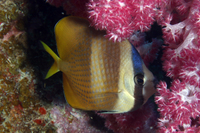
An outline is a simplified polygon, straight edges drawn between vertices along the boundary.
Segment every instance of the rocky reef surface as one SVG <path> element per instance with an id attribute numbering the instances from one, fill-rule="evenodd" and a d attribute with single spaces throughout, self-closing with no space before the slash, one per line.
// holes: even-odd
<path id="1" fill-rule="evenodd" d="M 73 109 L 66 103 L 62 90 L 62 78 L 61 73 L 56 74 L 56 75 L 45 82 L 44 79 L 46 73 L 51 65 L 52 61 L 51 57 L 43 50 L 40 40 L 44 41 L 49 44 L 49 46 L 56 50 L 54 35 L 54 26 L 58 20 L 66 14 L 62 10 L 51 6 L 44 1 L 38 0 L 1 0 L 0 3 L 0 132 L 5 133 L 15 132 L 26 133 L 37 133 L 42 132 L 51 133 L 58 132 L 62 133 L 71 132 L 109 132 L 103 127 L 98 127 L 93 125 L 96 116 L 94 112 L 87 113 L 79 110 Z M 104 121 L 98 118 L 98 124 L 103 122 Z"/>

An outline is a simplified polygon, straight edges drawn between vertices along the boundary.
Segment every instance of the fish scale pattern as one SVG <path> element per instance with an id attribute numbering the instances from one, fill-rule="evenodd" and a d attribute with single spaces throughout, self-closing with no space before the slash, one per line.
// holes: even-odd
<path id="1" fill-rule="evenodd" d="M 96 33 L 87 34 L 87 38 L 84 34 L 84 39 L 81 43 L 77 44 L 76 48 L 71 52 L 71 55 L 68 61 L 70 68 L 66 74 L 70 81 L 71 86 L 74 90 L 75 94 L 79 97 L 82 104 L 87 105 L 89 109 L 100 109 L 105 108 L 105 110 L 112 108 L 117 100 L 118 84 L 119 77 L 120 55 L 120 48 L 119 44 L 116 44 L 110 41 L 106 40 L 101 36 L 92 37 Z"/>
<path id="2" fill-rule="evenodd" d="M 92 80 L 91 85 L 92 83 L 93 88 L 96 92 L 92 94 L 100 97 L 96 100 L 98 100 L 98 104 L 94 106 L 100 106 L 98 107 L 108 109 L 113 108 L 118 97 L 117 95 L 118 91 L 118 82 L 119 78 L 118 78 L 120 62 L 119 63 L 120 51 L 119 53 L 120 48 L 119 45 L 113 43 L 109 41 L 104 39 L 104 38 L 99 36 L 97 40 L 96 38 L 95 41 L 92 41 L 92 45 L 91 50 L 92 48 L 91 61 L 91 70 L 92 76 L 91 74 L 91 79 L 95 79 L 97 80 Z"/>
<path id="3" fill-rule="evenodd" d="M 91 93 L 91 85 L 90 81 L 91 77 L 90 58 L 91 48 L 90 50 L 91 44 L 87 43 L 88 39 L 86 40 L 82 40 L 85 42 L 79 43 L 78 43 L 74 50 L 71 53 L 71 55 L 68 61 L 69 65 L 68 66 L 70 67 L 66 73 L 65 73 L 67 76 L 70 82 L 69 82 L 75 93 L 79 97 L 80 97 L 83 104 L 86 103 L 92 103 L 92 101 L 88 99 L 90 99 L 89 93 Z"/>

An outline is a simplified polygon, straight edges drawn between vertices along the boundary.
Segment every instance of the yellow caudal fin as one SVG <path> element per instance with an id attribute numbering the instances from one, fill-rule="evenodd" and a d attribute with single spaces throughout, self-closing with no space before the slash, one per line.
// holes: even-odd
<path id="1" fill-rule="evenodd" d="M 58 67 L 58 62 L 59 64 L 60 58 L 45 44 L 44 42 L 40 41 L 42 44 L 44 48 L 53 58 L 55 62 L 54 63 L 49 70 L 45 78 L 46 79 L 50 77 L 56 73 L 60 71 Z"/>

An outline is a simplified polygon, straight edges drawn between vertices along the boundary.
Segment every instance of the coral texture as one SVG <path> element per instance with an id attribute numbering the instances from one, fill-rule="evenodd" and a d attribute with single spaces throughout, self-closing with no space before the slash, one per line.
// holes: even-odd
<path id="1" fill-rule="evenodd" d="M 199 46 L 200 44 L 199 36 L 200 30 L 200 0 L 195 0 L 187 1 L 181 0 L 179 1 L 170 1 L 170 3 L 166 3 L 165 8 L 161 8 L 160 12 L 160 16 L 158 19 L 159 24 L 165 27 L 161 30 L 163 30 L 163 35 L 164 41 L 167 46 L 164 46 L 164 50 L 162 59 L 163 61 L 163 68 L 166 72 L 166 75 L 170 77 L 173 80 L 168 90 L 166 82 L 160 82 L 158 86 L 158 92 L 155 98 L 156 102 L 158 105 L 158 110 L 160 113 L 159 125 L 158 126 L 160 132 L 174 132 L 178 131 L 191 132 L 200 132 L 199 122 L 200 108 L 199 102 L 200 90 L 200 72 L 199 68 L 200 58 L 199 60 L 200 54 Z"/>
<path id="2" fill-rule="evenodd" d="M 174 132 L 181 131 L 194 133 L 200 132 L 199 124 L 200 126 L 199 119 L 200 105 L 199 101 L 200 95 L 198 91 L 199 88 L 196 87 L 188 84 L 187 82 L 183 81 L 178 80 L 178 79 L 173 81 L 171 86 L 170 89 L 167 89 L 167 84 L 164 82 L 160 82 L 157 89 L 158 89 L 158 94 L 155 99 L 156 99 L 156 103 L 158 104 L 158 111 L 160 112 L 160 116 L 158 124 L 158 131 L 161 132 Z"/>
<path id="3" fill-rule="evenodd" d="M 38 96 L 35 92 L 35 89 L 37 86 L 38 81 L 33 68 L 27 61 L 27 47 L 28 49 L 27 40 L 27 35 L 24 26 L 21 22 L 26 14 L 27 9 L 27 5 L 25 5 L 23 0 L 16 1 L 8 0 L 1 0 L 0 3 L 0 132 L 4 133 L 11 132 L 42 132 L 51 129 L 52 125 L 53 124 L 49 123 L 50 119 L 48 116 L 49 113 L 47 113 L 43 103 L 40 100 Z"/>
<path id="4" fill-rule="evenodd" d="M 78 132 L 83 133 L 100 133 L 102 132 L 98 130 L 93 127 L 89 124 L 89 120 L 91 119 L 86 112 L 79 110 L 75 109 L 71 107 L 67 104 L 63 106 L 64 105 L 58 105 L 58 103 L 56 107 L 55 105 L 51 110 L 50 112 L 51 112 L 52 121 L 57 128 L 57 133 L 63 133 L 70 132 L 74 133 Z"/>
<path id="5" fill-rule="evenodd" d="M 81 1 L 77 0 L 71 1 L 73 0 L 48 0 L 46 1 L 52 5 L 58 6 L 62 6 L 65 9 L 67 14 L 71 14 L 77 16 L 85 17 L 89 19 L 91 23 L 91 25 L 98 29 L 102 30 L 106 30 L 107 33 L 107 37 L 114 41 L 121 41 L 131 36 L 133 32 L 139 30 L 143 32 L 149 30 L 151 26 L 155 20 L 155 17 L 157 9 L 156 7 L 157 5 L 157 1 L 151 0 L 97 0 L 83 0 Z"/>
<path id="6" fill-rule="evenodd" d="M 158 105 L 158 111 L 160 114 L 158 125 L 158 132 L 199 132 L 200 128 L 199 118 L 200 110 L 199 106 L 200 78 L 200 66 L 199 68 L 200 60 L 200 49 L 200 0 L 139 0 L 94 0 L 82 1 L 84 4 L 72 12 L 71 9 L 78 6 L 78 1 L 70 2 L 70 0 L 63 1 L 59 1 L 61 6 L 70 8 L 64 8 L 68 14 L 86 17 L 90 21 L 91 25 L 97 29 L 106 30 L 107 34 L 106 36 L 115 41 L 121 41 L 124 39 L 129 39 L 136 47 L 144 60 L 145 64 L 156 58 L 156 54 L 161 43 L 156 39 L 151 43 L 143 41 L 145 37 L 144 34 L 138 34 L 138 30 L 142 32 L 149 30 L 152 23 L 156 21 L 162 28 L 163 36 L 162 35 L 165 45 L 162 46 L 163 50 L 162 61 L 162 66 L 167 76 L 171 78 L 172 82 L 165 81 L 160 82 L 157 87 L 158 93 L 156 94 L 155 101 Z M 124 124 L 119 122 L 123 117 L 125 115 L 114 115 L 109 117 L 105 117 L 108 122 L 110 118 L 115 122 L 110 125 L 106 122 L 109 128 L 116 132 L 120 130 L 118 125 L 127 127 L 128 123 Z M 167 87 L 167 82 L 170 83 L 168 89 Z M 153 52 L 154 56 L 150 57 Z M 53 4 L 53 0 L 49 3 Z"/>
<path id="7" fill-rule="evenodd" d="M 108 0 L 90 0 L 87 4 L 89 16 L 88 18 L 91 20 L 91 25 L 95 27 L 96 29 L 105 30 L 107 31 L 107 35 L 111 40 L 116 41 L 120 41 L 131 36 L 133 32 L 139 30 L 143 32 L 149 30 L 151 26 L 151 25 L 154 21 L 154 18 L 156 14 L 156 8 L 157 4 L 156 1 L 152 0 L 122 0 L 112 0 L 114 1 Z"/>

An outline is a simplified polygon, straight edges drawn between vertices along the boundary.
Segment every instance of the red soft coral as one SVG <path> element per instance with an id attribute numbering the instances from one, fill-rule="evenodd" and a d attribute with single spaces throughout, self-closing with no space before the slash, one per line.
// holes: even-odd
<path id="1" fill-rule="evenodd" d="M 167 76 L 168 76 L 174 79 L 179 78 L 185 78 L 186 75 L 192 77 L 195 74 L 192 74 L 192 76 L 188 72 L 188 70 L 193 71 L 197 65 L 199 61 L 198 56 L 199 58 L 199 39 L 198 35 L 200 27 L 198 24 L 199 19 L 193 17 L 196 17 L 198 13 L 200 16 L 200 12 L 197 12 L 196 8 L 191 7 L 190 12 L 187 19 L 178 23 L 173 25 L 168 22 L 166 22 L 165 26 L 166 26 L 163 30 L 164 37 L 165 39 L 165 43 L 168 44 L 165 48 L 164 53 L 162 58 L 163 62 L 163 69 L 167 72 Z M 196 75 L 198 75 L 198 70 L 196 70 Z M 200 80 L 196 80 L 197 83 Z M 194 4 L 197 2 L 193 3 Z"/>
<path id="2" fill-rule="evenodd" d="M 168 46 L 164 46 L 163 57 L 162 56 L 163 64 L 163 69 L 167 72 L 167 76 L 169 76 L 173 80 L 169 89 L 168 90 L 165 82 L 160 82 L 157 88 L 158 92 L 155 98 L 160 114 L 159 125 L 158 123 L 159 132 L 183 132 L 200 132 L 199 121 L 196 119 L 199 119 L 200 111 L 200 66 L 199 68 L 200 60 L 199 40 L 200 26 L 199 22 L 200 18 L 200 0 L 182 1 L 171 1 L 171 3 L 161 10 L 168 15 L 157 18 L 159 23 L 164 26 L 163 31 L 165 42 Z"/>
<path id="3" fill-rule="evenodd" d="M 189 84 L 186 81 L 174 80 L 171 85 L 170 89 L 167 89 L 167 84 L 164 82 L 160 82 L 157 87 L 158 92 L 156 97 L 155 98 L 156 102 L 158 105 L 158 110 L 160 113 L 160 117 L 158 125 L 160 133 L 161 132 L 170 132 L 181 131 L 185 131 L 189 130 L 195 126 L 199 126 L 199 123 L 194 123 L 197 125 L 193 125 L 195 119 L 199 117 L 200 109 L 200 95 L 199 88 Z M 198 130 L 200 129 L 199 127 Z"/>
<path id="4" fill-rule="evenodd" d="M 134 30 L 133 28 L 134 28 L 132 20 L 132 15 L 130 14 L 134 11 L 133 10 L 131 6 L 132 5 L 130 0 L 121 1 L 115 0 L 112 1 L 108 0 L 90 0 L 90 1 L 87 6 L 88 6 L 89 12 L 89 18 L 91 21 L 92 27 L 93 25 L 96 29 L 105 30 L 107 31 L 107 35 L 111 38 L 110 39 L 121 41 L 121 38 L 127 37 L 131 35 L 132 34 Z"/>
<path id="5" fill-rule="evenodd" d="M 105 30 L 107 31 L 107 37 L 114 41 L 121 41 L 125 39 L 130 37 L 134 31 L 140 30 L 141 32 L 146 31 L 150 29 L 151 25 L 155 20 L 156 13 L 157 9 L 157 0 L 81 0 L 83 1 L 75 0 L 46 0 L 51 4 L 57 6 L 55 7 L 61 6 L 66 10 L 67 14 L 84 17 L 88 18 L 90 20 L 92 27 L 93 25 L 96 29 Z"/>
<path id="6" fill-rule="evenodd" d="M 93 26 L 97 29 L 102 29 L 107 31 L 107 35 L 111 40 L 116 41 L 120 41 L 126 38 L 129 38 L 130 36 L 133 32 L 138 30 L 145 31 L 149 30 L 151 25 L 154 21 L 154 19 L 156 12 L 156 3 L 155 1 L 145 0 L 97 0 L 89 0 L 91 1 L 87 4 L 89 11 L 88 10 L 89 15 L 89 19 L 91 20 L 92 27 Z"/>

